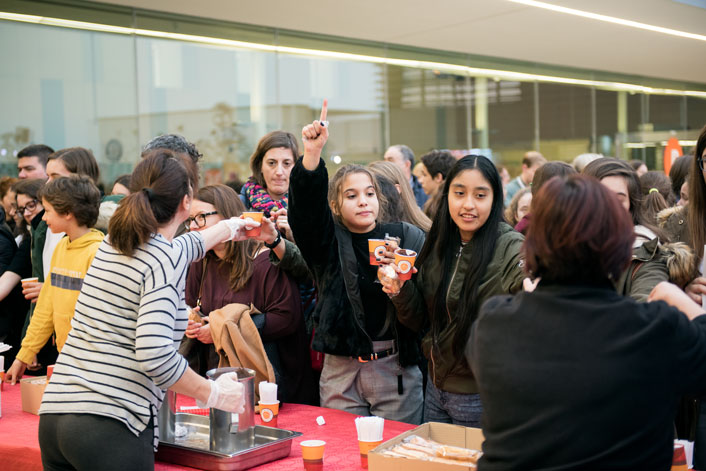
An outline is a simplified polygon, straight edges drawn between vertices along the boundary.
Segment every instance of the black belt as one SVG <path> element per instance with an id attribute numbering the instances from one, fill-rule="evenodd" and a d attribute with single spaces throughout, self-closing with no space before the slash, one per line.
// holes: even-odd
<path id="1" fill-rule="evenodd" d="M 363 363 L 376 360 L 381 359 L 394 354 L 398 352 L 394 347 L 379 352 L 375 352 L 369 355 L 369 359 L 367 355 L 364 356 L 352 357 L 360 362 Z"/>

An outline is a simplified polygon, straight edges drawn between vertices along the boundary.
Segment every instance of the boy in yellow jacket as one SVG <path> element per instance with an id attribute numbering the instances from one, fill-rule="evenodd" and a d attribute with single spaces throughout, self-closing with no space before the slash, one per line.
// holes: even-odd
<path id="1" fill-rule="evenodd" d="M 53 252 L 50 267 L 50 276 L 41 289 L 34 313 L 16 358 L 6 375 L 6 381 L 14 384 L 23 374 L 27 366 L 53 333 L 56 333 L 57 348 L 60 352 L 70 331 L 76 302 L 86 273 L 104 236 L 100 231 L 91 228 L 96 222 L 98 216 L 100 201 L 100 192 L 87 176 L 72 175 L 55 179 L 46 184 L 40 193 L 45 212 L 42 219 L 46 222 L 50 230 L 55 233 L 66 233 Z"/>

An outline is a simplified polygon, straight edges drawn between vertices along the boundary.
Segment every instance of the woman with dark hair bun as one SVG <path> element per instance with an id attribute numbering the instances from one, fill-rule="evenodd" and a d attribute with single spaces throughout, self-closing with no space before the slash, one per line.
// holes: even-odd
<path id="1" fill-rule="evenodd" d="M 177 229 L 188 218 L 197 174 L 195 164 L 189 157 L 165 151 L 155 151 L 138 163 L 131 177 L 131 194 L 123 199 L 110 222 L 108 236 L 100 245 L 82 284 L 69 334 L 44 395 L 40 412 L 39 438 L 44 469 L 113 469 L 150 470 L 154 468 L 154 453 L 159 437 L 157 417 L 166 389 L 194 397 L 207 406 L 240 413 L 243 406 L 243 386 L 231 375 L 223 375 L 214 382 L 201 377 L 189 367 L 176 348 L 184 333 L 188 318 L 184 296 L 187 268 L 217 244 L 234 239 L 245 239 L 244 229 L 259 224 L 237 218 L 224 220 L 205 230 L 174 237 Z M 66 441 L 65 430 L 84 430 Z"/>
<path id="2" fill-rule="evenodd" d="M 440 193 L 439 204 L 433 223 L 416 263 L 420 273 L 408 282 L 382 280 L 383 290 L 391 297 L 401 323 L 416 332 L 428 331 L 421 344 L 428 363 L 429 378 L 425 399 L 424 422 L 435 421 L 479 427 L 482 409 L 476 379 L 463 353 L 471 327 L 476 318 L 481 305 L 491 296 L 515 292 L 521 289 L 524 276 L 521 267 L 520 252 L 523 236 L 503 221 L 503 189 L 498 171 L 489 159 L 474 154 L 458 160 L 449 171 Z"/>
<path id="3" fill-rule="evenodd" d="M 535 469 L 669 469 L 673 458 L 674 418 L 679 394 L 706 391 L 706 313 L 676 286 L 663 281 L 651 292 L 650 303 L 638 303 L 615 292 L 612 282 L 630 263 L 633 237 L 631 218 L 611 192 L 592 178 L 577 174 L 564 180 L 555 177 L 540 190 L 533 202 L 533 217 L 524 246 L 527 269 L 541 279 L 533 292 L 492 298 L 481 309 L 467 346 L 467 357 L 473 371 L 484 407 L 483 428 L 485 440 L 478 470 Z"/>

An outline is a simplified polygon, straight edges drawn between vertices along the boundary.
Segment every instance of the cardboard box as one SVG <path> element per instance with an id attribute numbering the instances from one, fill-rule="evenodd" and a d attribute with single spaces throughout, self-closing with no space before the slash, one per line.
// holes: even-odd
<path id="1" fill-rule="evenodd" d="M 369 471 L 459 471 L 476 469 L 469 466 L 444 464 L 406 458 L 391 457 L 380 454 L 383 450 L 387 449 L 401 442 L 410 435 L 415 435 L 444 444 L 477 450 L 481 450 L 484 439 L 481 429 L 465 427 L 458 425 L 430 422 L 417 427 L 381 444 L 368 454 Z"/>
<path id="2" fill-rule="evenodd" d="M 40 376 L 38 377 L 30 377 L 20 380 L 22 410 L 32 414 L 37 415 L 40 407 L 47 380 L 45 376 Z"/>

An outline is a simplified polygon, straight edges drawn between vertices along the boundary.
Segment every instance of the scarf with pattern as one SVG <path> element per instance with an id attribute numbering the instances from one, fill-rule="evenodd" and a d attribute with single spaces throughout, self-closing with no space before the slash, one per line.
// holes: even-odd
<path id="1" fill-rule="evenodd" d="M 269 217 L 271 212 L 277 211 L 279 209 L 287 208 L 288 199 L 287 195 L 283 196 L 281 200 L 273 200 L 265 188 L 261 186 L 252 180 L 248 180 L 243 186 L 243 190 L 252 208 L 258 211 L 262 211 L 265 217 Z"/>

